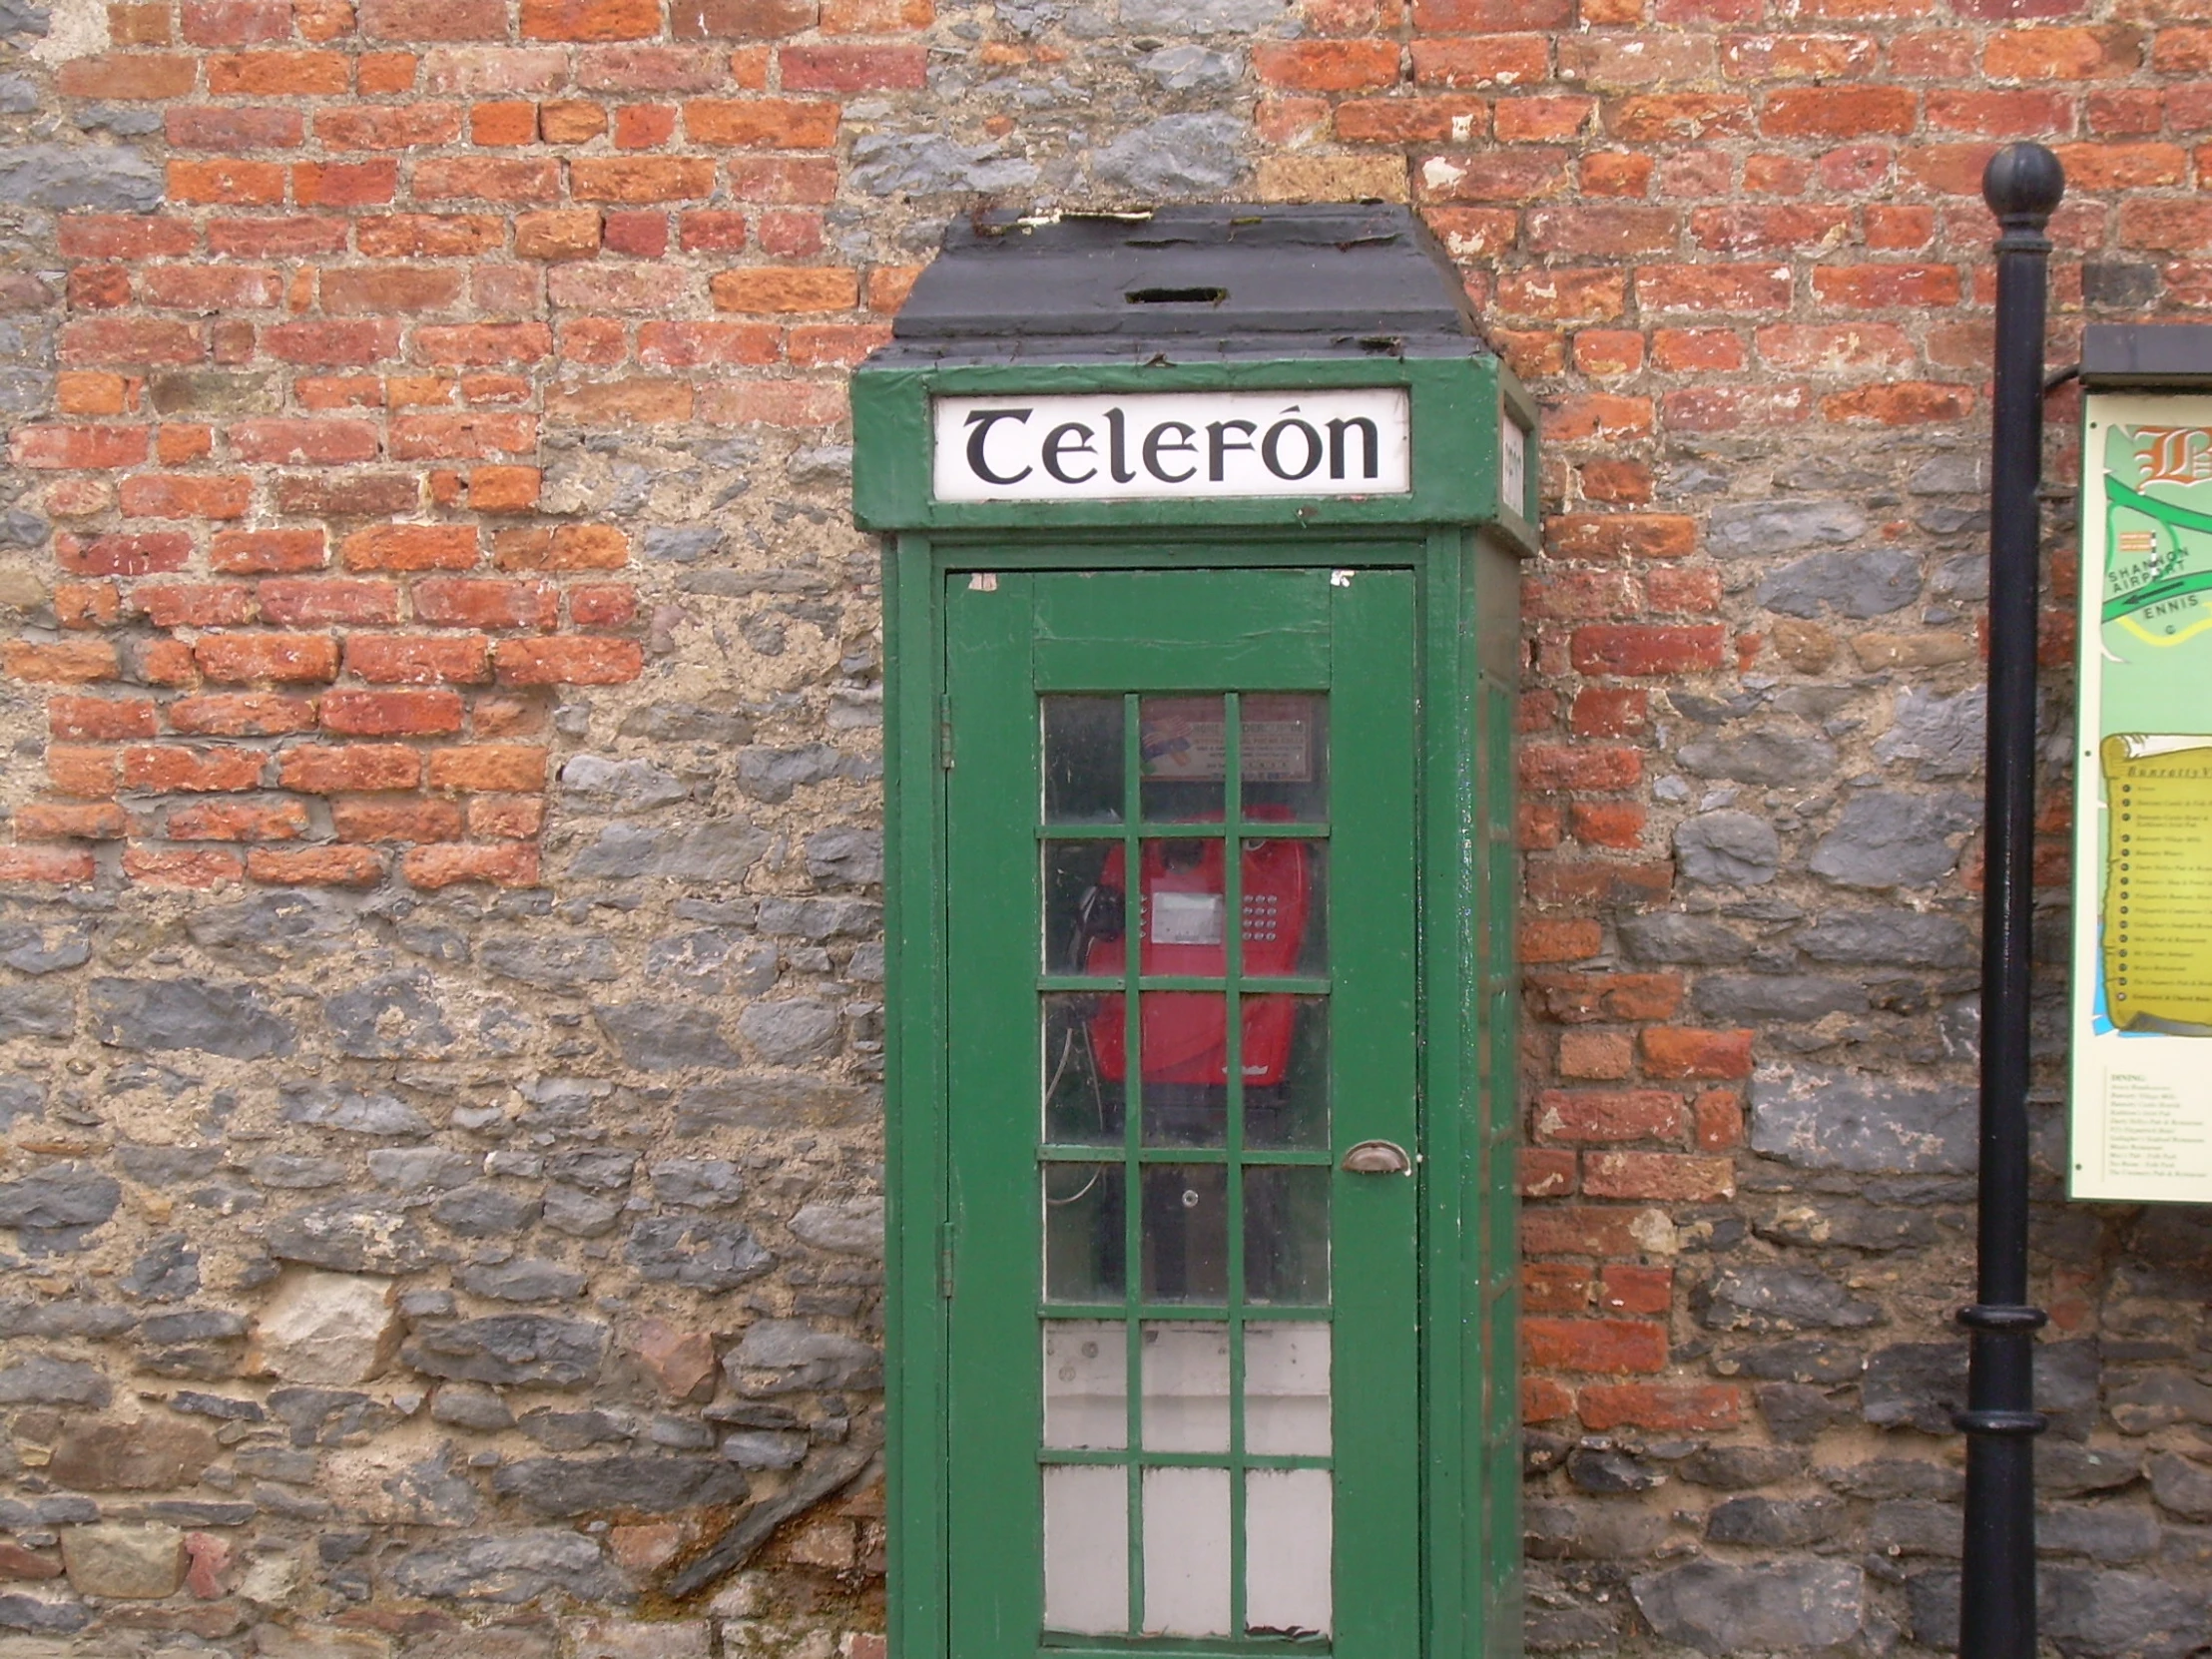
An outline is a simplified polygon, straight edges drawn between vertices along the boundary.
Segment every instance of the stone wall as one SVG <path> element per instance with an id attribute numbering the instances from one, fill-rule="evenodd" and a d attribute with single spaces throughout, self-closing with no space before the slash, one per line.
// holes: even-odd
<path id="1" fill-rule="evenodd" d="M 872 548 L 846 526 L 843 371 L 876 342 L 941 222 L 980 204 L 1089 207 L 1180 199 L 1412 197 L 1458 257 L 1494 338 L 1544 399 L 1548 555 L 1530 569 L 1525 726 L 1530 1642 L 1542 1652 L 1923 1651 L 1948 1643 L 1956 1595 L 1958 1305 L 1968 1292 L 1989 223 L 1974 194 L 1984 157 L 2013 135 L 2054 141 L 2074 183 L 2057 229 L 2055 362 L 2084 315 L 2193 315 L 2212 301 L 2204 0 L 0 0 L 0 603 L 6 607 L 0 925 L 0 1657 L 241 1655 L 503 1659 L 881 1654 L 878 624 Z M 2068 1659 L 2192 1654 L 2212 1624 L 2212 1232 L 2197 1212 L 2060 1208 L 2040 1212 L 2048 1632 Z M 2058 1168 L 2063 789 L 2049 794 L 2042 1174 Z M 2069 396 L 2053 396 L 2050 594 L 2071 598 Z M 2062 760 L 2068 622 L 2052 615 L 2047 739 Z"/>

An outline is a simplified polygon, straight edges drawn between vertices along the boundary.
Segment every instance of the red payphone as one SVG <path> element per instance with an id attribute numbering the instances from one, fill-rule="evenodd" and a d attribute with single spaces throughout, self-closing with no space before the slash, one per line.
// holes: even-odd
<path id="1" fill-rule="evenodd" d="M 1139 969 L 1143 974 L 1219 976 L 1226 971 L 1226 844 L 1223 839 L 1149 839 L 1142 843 L 1137 903 L 1127 904 L 1125 852 L 1116 845 L 1080 906 L 1082 971 L 1103 975 L 1123 972 L 1127 932 L 1133 927 L 1140 942 Z M 1301 839 L 1247 840 L 1241 858 L 1243 972 L 1248 977 L 1288 975 L 1297 970 L 1312 906 L 1309 844 Z M 1147 992 L 1141 998 L 1142 1081 L 1148 1085 L 1224 1085 L 1227 1081 L 1226 1000 L 1219 992 Z M 1248 1087 L 1270 1087 L 1284 1083 L 1291 1055 L 1296 1004 L 1287 996 L 1247 997 L 1242 1004 L 1241 1074 Z M 1103 997 L 1089 1024 L 1099 1075 L 1112 1082 L 1124 1079 L 1127 1069 L 1123 997 Z M 1286 810 L 1256 809 L 1250 816 L 1289 818 Z"/>

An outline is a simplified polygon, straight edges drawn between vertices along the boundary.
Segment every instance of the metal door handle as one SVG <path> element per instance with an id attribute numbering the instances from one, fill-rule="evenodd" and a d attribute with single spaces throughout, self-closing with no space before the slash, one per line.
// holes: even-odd
<path id="1" fill-rule="evenodd" d="M 1387 1140 L 1368 1140 L 1357 1144 L 1348 1150 L 1340 1166 L 1346 1172 L 1366 1174 L 1410 1175 L 1413 1161 L 1402 1148 Z"/>

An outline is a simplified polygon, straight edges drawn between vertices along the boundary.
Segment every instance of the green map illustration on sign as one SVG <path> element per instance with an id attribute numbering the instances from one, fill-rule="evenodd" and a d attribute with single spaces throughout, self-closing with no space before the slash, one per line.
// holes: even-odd
<path id="1" fill-rule="evenodd" d="M 2089 460 L 2100 469 L 2103 561 L 2094 733 L 2104 820 L 2097 1028 L 2135 1033 L 2212 1037 L 2212 427 L 2113 422 L 2092 433 Z"/>

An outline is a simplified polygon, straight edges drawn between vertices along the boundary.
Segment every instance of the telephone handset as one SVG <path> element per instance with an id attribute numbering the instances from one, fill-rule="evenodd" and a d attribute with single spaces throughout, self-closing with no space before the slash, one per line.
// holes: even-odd
<path id="1" fill-rule="evenodd" d="M 1137 902 L 1127 903 L 1125 851 L 1116 845 L 1079 907 L 1080 965 L 1088 974 L 1122 973 L 1126 935 L 1133 928 L 1140 940 L 1140 973 L 1221 976 L 1226 970 L 1226 841 L 1222 839 L 1147 839 L 1141 845 Z M 1246 840 L 1241 870 L 1243 971 L 1246 976 L 1284 976 L 1297 971 L 1312 905 L 1310 851 L 1304 839 Z M 1226 1000 L 1219 992 L 1146 992 L 1141 999 L 1142 1079 L 1148 1084 L 1224 1085 L 1227 1079 Z M 1240 1070 L 1248 1087 L 1280 1085 L 1288 1069 L 1296 1008 L 1289 996 L 1245 997 Z M 1123 997 L 1103 997 L 1089 1024 L 1099 1076 L 1117 1082 L 1127 1074 Z M 1249 817 L 1289 816 L 1287 810 L 1254 808 Z"/>

